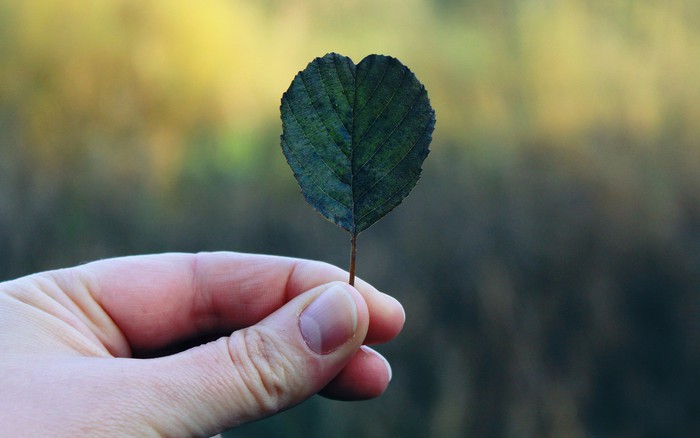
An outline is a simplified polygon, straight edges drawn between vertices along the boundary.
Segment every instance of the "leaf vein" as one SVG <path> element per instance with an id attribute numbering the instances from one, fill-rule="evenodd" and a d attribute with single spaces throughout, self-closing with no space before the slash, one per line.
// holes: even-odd
<path id="1" fill-rule="evenodd" d="M 340 75 L 338 68 L 337 61 L 336 57 L 333 57 L 333 63 L 335 70 L 336 75 L 338 78 L 338 80 L 341 85 L 341 89 L 343 90 L 343 94 L 347 101 L 349 106 L 352 108 L 352 103 L 346 90 Z"/>
<path id="2" fill-rule="evenodd" d="M 374 126 L 377 120 L 381 117 L 384 112 L 389 106 L 402 86 L 408 71 L 406 68 L 403 73 L 402 80 L 394 91 L 390 99 L 389 100 L 378 114 L 364 133 L 361 139 L 355 144 L 358 145 L 362 143 Z M 362 168 L 366 162 L 365 162 L 359 167 Z M 359 172 L 359 169 L 356 171 L 353 168 L 353 172 L 358 172 Z M 376 153 L 376 149 L 372 155 L 372 156 Z M 367 161 L 372 158 L 370 157 Z"/>
<path id="3" fill-rule="evenodd" d="M 337 173 L 335 169 L 330 166 L 319 152 L 315 144 L 311 140 L 304 129 L 303 125 L 299 121 L 291 105 L 286 97 L 283 97 L 283 102 L 286 103 L 297 125 L 299 126 L 304 137 L 309 143 L 312 147 L 314 151 L 324 164 L 333 174 L 340 182 L 346 185 Z"/>
<path id="4" fill-rule="evenodd" d="M 401 186 L 390 195 L 386 199 L 386 200 L 379 205 L 373 208 L 369 211 L 364 214 L 358 219 L 355 222 L 355 224 L 359 223 L 366 217 L 390 202 L 394 196 L 402 191 L 406 187 L 415 182 L 413 181 L 408 181 Z M 381 218 L 375 218 L 370 225 L 380 219 Z M 397 205 L 403 201 L 403 196 L 397 204 Z"/>
<path id="5" fill-rule="evenodd" d="M 350 206 L 346 205 L 345 203 L 331 195 L 319 184 L 312 179 L 308 180 L 323 193 L 326 197 L 334 201 L 349 210 L 351 210 Z M 288 149 L 301 169 L 305 170 L 308 169 L 296 154 L 294 149 L 290 147 Z M 285 144 L 287 143 L 285 140 Z"/>
<path id="6" fill-rule="evenodd" d="M 332 105 L 332 99 L 327 87 L 323 78 L 323 74 L 321 72 L 319 67 L 319 75 L 321 79 L 321 83 L 325 93 Z M 338 120 L 341 124 L 346 133 L 350 136 L 350 132 L 338 113 L 337 109 L 334 108 L 333 112 L 336 116 Z M 341 152 L 349 161 L 350 158 L 341 148 Z M 341 89 L 343 89 L 343 94 L 345 94 L 339 75 L 338 76 L 339 82 L 341 85 Z M 326 126 L 324 121 L 324 125 L 330 136 L 330 129 Z M 335 68 L 335 69 L 337 75 L 337 68 Z M 333 66 L 335 67 L 335 61 Z M 338 145 L 338 146 L 340 150 L 340 146 Z"/>
<path id="7" fill-rule="evenodd" d="M 356 80 L 355 84 L 356 90 L 360 87 L 361 84 L 367 77 L 368 76 L 375 59 L 376 58 L 372 57 L 369 60 L 369 66 L 367 67 L 365 75 L 360 79 L 361 78 L 356 78 Z M 360 64 L 362 63 L 361 61 Z"/>
<path id="8" fill-rule="evenodd" d="M 368 103 L 376 93 L 382 83 L 383 82 L 387 72 L 389 69 L 390 65 L 388 62 L 386 67 L 380 79 L 375 86 L 367 100 L 363 103 L 362 107 L 354 113 L 354 117 L 357 117 L 361 113 Z M 360 87 L 359 83 L 356 87 L 356 92 Z M 365 76 L 369 75 L 369 71 Z"/>
<path id="9" fill-rule="evenodd" d="M 411 147 L 395 165 L 381 177 L 370 187 L 361 195 L 360 195 L 355 203 L 356 204 L 363 200 L 369 192 L 371 192 L 373 188 L 393 172 L 396 170 L 396 169 L 416 147 L 425 134 L 430 128 L 432 124 L 429 118 L 428 122 L 421 133 Z M 361 219 L 367 215 L 363 215 Z M 396 192 L 391 195 L 393 196 Z"/>
<path id="10" fill-rule="evenodd" d="M 399 122 L 374 151 L 368 159 L 361 165 L 359 169 L 353 171 L 357 174 L 369 163 L 391 138 L 400 126 L 402 126 L 406 119 L 413 109 L 417 101 L 422 94 L 422 90 L 420 90 L 414 98 L 407 110 Z"/>
<path id="11" fill-rule="evenodd" d="M 305 90 L 305 91 L 311 102 L 311 106 L 321 122 L 329 136 L 337 148 L 344 157 L 349 160 L 349 157 L 344 153 L 342 149 L 333 136 L 330 130 L 323 119 L 321 113 L 314 103 L 310 93 L 303 75 L 300 75 L 300 78 Z M 327 92 L 323 83 L 323 79 L 319 69 L 319 75 L 321 78 L 321 83 L 327 96 Z M 338 175 L 334 172 L 338 178 L 342 181 Z"/>

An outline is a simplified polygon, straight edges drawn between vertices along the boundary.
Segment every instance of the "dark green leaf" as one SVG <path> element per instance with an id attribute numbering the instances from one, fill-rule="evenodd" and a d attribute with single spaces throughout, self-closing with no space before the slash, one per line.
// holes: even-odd
<path id="1" fill-rule="evenodd" d="M 428 153 L 435 122 L 435 116 L 424 87 L 410 70 L 395 58 L 379 55 L 369 55 L 356 66 L 351 59 L 335 53 L 314 60 L 302 71 L 297 74 L 289 88 L 282 97 L 281 114 L 283 129 L 281 140 L 282 149 L 307 201 L 325 217 L 356 236 L 396 207 L 411 191 L 420 177 L 421 166 Z"/>

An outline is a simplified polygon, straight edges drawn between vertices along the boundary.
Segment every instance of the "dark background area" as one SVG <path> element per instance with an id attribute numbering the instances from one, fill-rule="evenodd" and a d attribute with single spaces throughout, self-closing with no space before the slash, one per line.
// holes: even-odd
<path id="1" fill-rule="evenodd" d="M 213 1 L 209 2 L 112 0 L 47 2 L 32 0 L 0 3 L 0 279 L 10 279 L 44 269 L 64 267 L 99 258 L 151 252 L 229 250 L 314 258 L 347 267 L 350 237 L 320 217 L 304 201 L 279 148 L 279 99 L 296 73 L 315 57 L 334 50 L 358 61 L 371 52 L 394 55 L 407 64 L 427 88 L 438 118 L 434 139 L 421 181 L 404 203 L 358 238 L 358 275 L 403 302 L 408 317 L 404 332 L 393 343 L 377 348 L 392 362 L 394 379 L 387 393 L 377 400 L 352 404 L 315 398 L 283 414 L 231 431 L 231 437 L 554 436 L 700 436 L 700 144 L 700 58 L 699 5 L 691 1 L 437 1 Z"/>

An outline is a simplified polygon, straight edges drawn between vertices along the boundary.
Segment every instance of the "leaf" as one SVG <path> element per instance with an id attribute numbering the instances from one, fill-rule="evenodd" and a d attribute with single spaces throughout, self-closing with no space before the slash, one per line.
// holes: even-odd
<path id="1" fill-rule="evenodd" d="M 281 138 L 282 149 L 307 201 L 326 218 L 355 235 L 366 229 L 398 205 L 410 192 L 420 177 L 422 163 L 427 155 L 435 120 L 425 88 L 410 70 L 395 58 L 379 55 L 369 55 L 356 66 L 350 58 L 334 53 L 313 60 L 303 71 L 299 72 L 282 98 L 281 111 L 283 130 Z"/>
<path id="2" fill-rule="evenodd" d="M 354 248 L 355 237 L 396 207 L 411 191 L 420 177 L 422 164 L 428 153 L 435 122 L 435 116 L 424 87 L 410 70 L 395 58 L 381 55 L 369 55 L 356 66 L 349 57 L 331 53 L 310 62 L 307 67 L 296 75 L 289 88 L 282 97 L 281 112 L 283 127 L 281 146 L 307 201 L 326 218 L 351 233 Z"/>

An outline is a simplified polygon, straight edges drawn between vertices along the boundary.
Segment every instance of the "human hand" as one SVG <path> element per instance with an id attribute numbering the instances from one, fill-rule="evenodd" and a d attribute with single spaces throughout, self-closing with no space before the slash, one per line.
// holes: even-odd
<path id="1" fill-rule="evenodd" d="M 168 254 L 107 259 L 68 269 L 45 272 L 0 284 L 0 436 L 208 436 L 293 406 L 316 393 L 335 399 L 354 400 L 376 397 L 384 391 L 392 375 L 388 364 L 380 355 L 362 344 L 383 343 L 395 337 L 403 326 L 404 316 L 400 303 L 359 280 L 354 288 L 342 282 L 347 274 L 338 268 L 318 262 L 286 258 L 232 253 Z M 217 340 L 199 345 L 204 338 Z"/>

